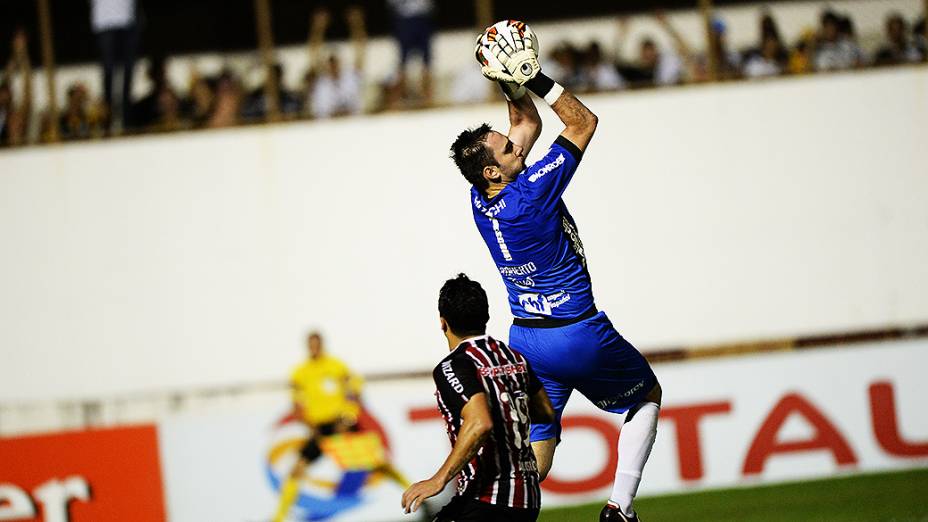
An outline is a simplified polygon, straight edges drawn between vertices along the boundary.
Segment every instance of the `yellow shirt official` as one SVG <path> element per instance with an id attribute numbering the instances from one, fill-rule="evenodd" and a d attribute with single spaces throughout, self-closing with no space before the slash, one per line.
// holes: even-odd
<path id="1" fill-rule="evenodd" d="M 357 420 L 360 408 L 357 399 L 360 393 L 362 381 L 360 377 L 354 374 L 337 358 L 323 354 L 316 359 L 311 359 L 297 367 L 291 375 L 294 402 L 300 406 L 303 412 L 304 421 L 312 426 L 330 423 L 343 419 L 353 422 Z"/>

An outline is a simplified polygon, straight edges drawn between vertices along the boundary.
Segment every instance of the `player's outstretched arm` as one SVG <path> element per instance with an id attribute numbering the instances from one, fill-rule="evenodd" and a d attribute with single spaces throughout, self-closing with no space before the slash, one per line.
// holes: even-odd
<path id="1" fill-rule="evenodd" d="M 579 148 L 581 152 L 587 147 L 598 125 L 598 117 L 591 111 L 571 93 L 540 72 L 536 76 L 527 82 L 526 86 L 529 90 L 543 98 L 551 105 L 552 109 L 558 117 L 565 125 L 565 130 L 560 134 Z"/>
<path id="2" fill-rule="evenodd" d="M 437 472 L 429 479 L 414 484 L 403 493 L 402 500 L 402 506 L 406 513 L 415 512 L 424 500 L 441 492 L 449 481 L 455 476 L 474 458 L 493 428 L 493 422 L 485 393 L 477 393 L 470 398 L 461 411 L 462 423 L 458 436 L 452 451 Z"/>
<path id="3" fill-rule="evenodd" d="M 499 71 L 487 66 L 483 68 L 483 74 L 489 78 L 511 82 L 524 87 L 547 102 L 567 128 L 560 134 L 579 148 L 581 152 L 585 150 L 597 126 L 598 118 L 572 94 L 543 73 L 537 59 L 537 43 L 533 37 L 523 37 L 518 31 L 518 27 L 510 24 L 515 45 L 511 48 L 497 44 L 490 49 L 506 71 Z M 478 60 L 480 47 L 478 43 Z"/>
<path id="4" fill-rule="evenodd" d="M 527 157 L 530 151 L 540 135 L 542 128 L 542 122 L 534 103 L 530 96 L 526 95 L 517 96 L 512 94 L 507 89 L 511 84 L 507 85 L 501 82 L 501 86 L 506 94 L 508 102 L 508 108 L 510 123 L 510 130 L 508 136 L 511 141 L 521 146 L 524 150 L 523 155 Z"/>

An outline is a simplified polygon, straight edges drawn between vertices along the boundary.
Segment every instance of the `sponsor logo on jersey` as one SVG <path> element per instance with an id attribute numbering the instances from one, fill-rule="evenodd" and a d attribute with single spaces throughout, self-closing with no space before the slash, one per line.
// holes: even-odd
<path id="1" fill-rule="evenodd" d="M 527 263 L 516 267 L 501 266 L 497 266 L 502 276 L 523 276 L 528 275 L 537 271 L 537 266 L 532 262 Z"/>
<path id="2" fill-rule="evenodd" d="M 587 262 L 585 256 L 584 248 L 575 224 L 566 216 L 562 216 L 562 228 L 569 238 L 574 251 L 579 258 L 583 267 L 587 267 Z"/>
<path id="3" fill-rule="evenodd" d="M 569 301 L 571 297 L 570 294 L 564 291 L 560 291 L 547 297 L 550 304 L 551 308 L 556 308 L 560 306 Z"/>
<path id="4" fill-rule="evenodd" d="M 496 377 L 502 375 L 507 375 L 505 376 L 526 373 L 526 366 L 523 362 L 517 364 L 512 364 L 490 367 L 482 367 L 478 369 L 478 374 L 483 377 Z"/>
<path id="5" fill-rule="evenodd" d="M 559 167 L 564 163 L 565 159 L 564 154 L 559 154 L 557 158 L 551 162 L 545 165 L 535 172 L 529 177 L 529 181 L 534 183 L 535 182 L 542 177 Z"/>
<path id="6" fill-rule="evenodd" d="M 531 313 L 545 315 L 551 315 L 551 306 L 546 296 L 535 293 L 525 293 L 518 296 L 520 305 L 528 312 Z"/>
<path id="7" fill-rule="evenodd" d="M 508 280 L 517 286 L 524 288 L 534 288 L 535 284 L 534 280 L 530 277 L 522 279 L 515 278 L 511 277 L 507 277 Z"/>

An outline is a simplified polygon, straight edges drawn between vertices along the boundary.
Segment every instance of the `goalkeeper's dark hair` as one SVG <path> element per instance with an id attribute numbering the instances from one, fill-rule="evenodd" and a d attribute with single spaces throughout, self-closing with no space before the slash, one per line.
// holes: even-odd
<path id="1" fill-rule="evenodd" d="M 489 187 L 489 182 L 483 177 L 483 169 L 487 166 L 499 166 L 492 153 L 486 144 L 486 137 L 493 130 L 487 122 L 475 128 L 467 129 L 460 133 L 452 145 L 451 150 L 451 157 L 465 178 L 479 190 L 483 192 Z"/>
<path id="2" fill-rule="evenodd" d="M 478 282 L 471 280 L 464 274 L 460 273 L 454 278 L 447 280 L 442 287 L 439 294 L 438 307 L 440 316 L 444 318 L 452 332 L 458 336 L 469 335 L 480 335 L 485 333 L 489 315 L 487 295 Z"/>

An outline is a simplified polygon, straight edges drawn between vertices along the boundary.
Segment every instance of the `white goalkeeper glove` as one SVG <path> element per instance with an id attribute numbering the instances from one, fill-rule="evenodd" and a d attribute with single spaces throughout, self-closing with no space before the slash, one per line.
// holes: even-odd
<path id="1" fill-rule="evenodd" d="M 490 80 L 502 83 L 511 83 L 518 85 L 512 75 L 504 71 L 489 65 L 482 65 L 481 71 L 484 77 Z"/>
<path id="2" fill-rule="evenodd" d="M 502 81 L 512 81 L 522 86 L 537 75 L 540 70 L 540 66 L 537 59 L 537 45 L 535 40 L 531 38 L 524 38 L 519 32 L 518 27 L 512 26 L 510 28 L 513 40 L 513 45 L 506 38 L 500 38 L 489 48 L 494 55 L 505 68 L 510 78 Z"/>
<path id="3" fill-rule="evenodd" d="M 491 65 L 489 63 L 483 52 L 484 48 L 482 42 L 483 35 L 478 35 L 476 43 L 475 56 L 478 62 L 481 66 L 481 71 L 484 77 L 492 81 L 503 82 L 514 82 L 514 80 L 510 74 L 497 66 Z"/>

